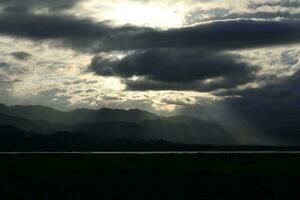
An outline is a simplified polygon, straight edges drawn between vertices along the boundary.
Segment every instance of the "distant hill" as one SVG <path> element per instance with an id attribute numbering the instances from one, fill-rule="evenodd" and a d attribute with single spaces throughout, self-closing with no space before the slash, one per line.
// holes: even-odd
<path id="1" fill-rule="evenodd" d="M 221 127 L 214 123 L 187 116 L 165 117 L 161 117 L 152 113 L 136 109 L 126 110 L 104 108 L 99 110 L 79 109 L 66 112 L 59 111 L 54 109 L 42 106 L 12 106 L 0 105 L 0 113 L 4 116 L 11 116 L 13 119 L 3 120 L 2 125 L 11 125 L 24 130 L 45 133 L 61 131 L 66 131 L 85 135 L 97 139 L 126 139 L 163 140 L 173 142 L 192 144 L 234 144 L 234 138 Z"/>
<path id="2" fill-rule="evenodd" d="M 98 110 L 82 109 L 73 110 L 68 112 L 59 111 L 54 109 L 43 106 L 7 106 L 3 104 L 0 104 L 0 113 L 11 116 L 14 116 L 30 120 L 45 120 L 52 123 L 60 123 L 73 124 L 90 122 L 101 121 L 113 121 L 136 122 L 140 122 L 144 120 L 149 119 L 159 118 L 160 117 L 152 113 L 136 109 L 127 110 L 103 108 Z"/>
<path id="3" fill-rule="evenodd" d="M 143 131 L 140 125 L 136 123 L 130 122 L 108 121 L 106 122 L 82 123 L 74 125 L 69 128 L 69 131 L 82 134 L 98 139 L 142 139 L 144 138 L 143 133 Z"/>
<path id="4" fill-rule="evenodd" d="M 21 129 L 29 131 L 37 132 L 43 134 L 49 134 L 54 132 L 58 130 L 64 130 L 65 128 L 61 125 L 57 124 L 53 124 L 47 121 L 43 120 L 37 120 L 35 121 L 7 115 L 3 114 L 0 113 L 0 125 L 8 125 Z"/>
<path id="5" fill-rule="evenodd" d="M 21 118 L 29 120 L 45 120 L 49 122 L 58 123 L 59 123 L 63 120 L 64 116 L 63 112 L 47 107 L 43 106 L 7 106 L 3 104 L 0 104 L 0 113 L 5 115 L 18 117 Z"/>
<path id="6" fill-rule="evenodd" d="M 141 123 L 140 124 L 142 128 L 144 135 L 146 139 L 160 139 L 174 142 L 178 142 L 190 144 L 236 144 L 234 137 L 219 125 L 214 123 L 190 117 L 179 116 L 181 117 L 166 118 L 160 119 L 146 120 Z"/>

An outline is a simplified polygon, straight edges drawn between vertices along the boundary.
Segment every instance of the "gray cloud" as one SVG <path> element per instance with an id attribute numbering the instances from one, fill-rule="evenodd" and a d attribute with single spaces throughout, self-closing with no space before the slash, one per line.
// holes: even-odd
<path id="1" fill-rule="evenodd" d="M 93 89 L 88 89 L 84 91 L 86 92 L 84 93 L 93 93 L 98 91 Z"/>
<path id="2" fill-rule="evenodd" d="M 154 81 L 150 79 L 143 79 L 135 81 L 131 80 L 125 80 L 124 82 L 127 86 L 127 90 L 140 91 L 144 91 L 151 90 L 156 91 L 163 90 L 186 91 L 212 92 L 216 90 L 223 89 L 228 89 L 235 88 L 238 86 L 243 85 L 250 82 L 254 80 L 254 75 L 250 73 L 243 76 L 237 78 L 233 77 L 223 77 L 219 80 L 214 80 L 210 82 L 200 81 L 194 81 L 179 83 L 181 82 L 174 82 L 170 83 L 159 81 Z"/>
<path id="3" fill-rule="evenodd" d="M 23 60 L 28 60 L 32 55 L 31 54 L 24 51 L 17 51 L 19 52 L 14 52 L 10 54 L 16 59 L 21 60 L 25 61 Z"/>
<path id="4" fill-rule="evenodd" d="M 223 12 L 219 12 L 214 9 L 210 9 L 212 10 L 195 10 L 190 12 L 192 13 L 187 14 L 185 18 L 185 24 L 191 25 L 194 24 L 204 22 L 211 22 L 221 20 L 232 20 L 236 19 L 245 20 L 273 20 L 279 18 L 289 19 L 289 20 L 293 19 L 295 20 L 300 18 L 300 14 L 299 12 L 279 11 L 267 11 L 263 12 L 263 11 L 248 12 L 232 13 L 228 10 L 224 10 Z"/>
<path id="5" fill-rule="evenodd" d="M 23 80 L 13 78 L 3 74 L 0 74 L 0 91 L 3 92 L 3 90 L 6 94 L 6 91 L 5 90 L 9 88 L 15 83 L 23 82 L 21 81 Z"/>
<path id="6" fill-rule="evenodd" d="M 59 39 L 65 39 L 80 38 L 87 39 L 89 38 L 94 39 L 98 36 L 99 37 L 109 33 L 110 27 L 100 24 L 94 23 L 87 19 L 81 19 L 70 16 L 39 15 L 31 14 L 0 14 L 0 25 L 1 23 L 0 33 L 17 37 L 22 37 L 32 39 L 42 40 Z"/>
<path id="7" fill-rule="evenodd" d="M 111 61 L 100 56 L 95 56 L 89 66 L 89 70 L 103 76 L 116 76 L 125 78 L 129 78 L 135 76 L 143 77 L 142 80 L 131 81 L 127 79 L 126 83 L 129 90 L 187 90 L 208 91 L 223 88 L 230 88 L 247 83 L 254 80 L 257 67 L 249 65 L 241 61 L 240 57 L 236 55 L 220 53 L 209 53 L 202 52 L 196 49 L 192 50 L 170 49 L 156 49 L 153 50 L 138 52 L 127 56 L 120 60 Z"/>
<path id="8" fill-rule="evenodd" d="M 267 131 L 287 132 L 293 133 L 300 129 L 299 125 L 300 113 L 300 105 L 299 107 L 300 95 L 299 89 L 300 83 L 300 70 L 293 75 L 284 79 L 276 81 L 276 83 L 267 85 L 263 87 L 243 90 L 226 91 L 219 94 L 223 96 L 228 96 L 224 102 L 233 110 L 239 113 L 246 119 L 252 122 L 261 128 Z M 235 96 L 239 96 L 239 98 L 233 97 Z"/>
<path id="9" fill-rule="evenodd" d="M 256 9 L 267 6 L 270 7 L 290 8 L 299 8 L 300 6 L 300 2 L 296 0 L 280 0 L 278 1 L 267 1 L 255 2 L 251 1 L 249 2 L 248 7 L 251 9 Z"/>
<path id="10" fill-rule="evenodd" d="M 62 47 L 67 47 L 82 51 L 91 52 L 95 52 L 117 50 L 129 50 L 159 48 L 181 48 L 196 47 L 204 49 L 214 49 L 224 50 L 259 47 L 295 43 L 299 43 L 300 25 L 300 20 L 263 21 L 247 20 L 237 20 L 221 21 L 184 28 L 171 29 L 163 31 L 150 28 L 133 27 L 133 26 L 112 27 L 104 23 L 92 21 L 88 19 L 83 19 L 70 16 L 54 15 L 16 14 L 0 14 L 0 34 L 37 40 L 53 40 L 58 44 L 60 43 Z"/>
<path id="11" fill-rule="evenodd" d="M 118 101 L 122 100 L 122 98 L 114 96 L 111 96 L 105 95 L 101 97 L 102 100 L 110 102 L 113 101 Z"/>
<path id="12" fill-rule="evenodd" d="M 9 6 L 5 7 L 2 11 L 6 13 L 28 13 L 30 11 L 28 7 L 24 5 L 15 5 L 13 6 Z"/>
<path id="13" fill-rule="evenodd" d="M 294 75 L 259 88 L 251 88 L 240 90 L 228 90 L 218 93 L 221 99 L 209 102 L 204 102 L 193 105 L 188 105 L 180 107 L 179 113 L 184 114 L 192 115 L 212 121 L 215 121 L 223 126 L 236 136 L 239 136 L 241 140 L 248 139 L 246 140 L 252 139 L 257 142 L 264 144 L 267 142 L 275 144 L 288 144 L 299 145 L 300 137 L 299 132 L 300 128 L 299 124 L 300 114 L 300 105 L 299 107 L 300 95 L 299 89 L 300 83 L 300 70 L 294 74 Z"/>
<path id="14" fill-rule="evenodd" d="M 300 33 L 300 20 L 265 21 L 245 20 L 230 20 L 228 21 L 219 21 L 195 26 L 187 28 L 171 29 L 164 31 L 159 31 L 151 29 L 147 29 L 133 34 L 121 34 L 114 36 L 116 37 L 105 38 L 104 44 L 107 44 L 107 48 L 117 49 L 121 50 L 159 48 L 192 48 L 196 47 L 204 49 L 217 50 L 226 50 L 248 48 L 253 48 L 286 44 L 297 43 L 300 41 L 299 35 Z"/>
<path id="15" fill-rule="evenodd" d="M 10 65 L 6 62 L 0 62 L 0 69 L 3 68 L 8 68 Z"/>
<path id="16" fill-rule="evenodd" d="M 44 105 L 52 107 L 58 109 L 64 110 L 70 106 L 70 99 L 71 97 L 66 94 L 66 90 L 65 89 L 55 88 L 49 88 L 49 89 L 42 91 L 39 93 L 35 95 L 32 95 L 30 98 L 26 99 L 21 99 L 19 100 L 21 104 L 34 105 Z"/>
<path id="17" fill-rule="evenodd" d="M 191 103 L 192 101 L 191 99 L 187 97 L 188 98 L 182 99 L 176 99 L 168 98 L 164 98 L 160 101 L 163 103 L 174 105 L 181 106 L 189 106 L 193 104 Z"/>
<path id="18" fill-rule="evenodd" d="M 212 91 L 237 87 L 254 81 L 258 68 L 241 61 L 240 57 L 231 54 L 221 53 L 229 50 L 244 49 L 296 43 L 300 42 L 300 20 L 271 20 L 267 21 L 255 20 L 229 20 L 213 22 L 190 27 L 162 30 L 130 26 L 113 27 L 103 22 L 97 22 L 87 19 L 64 15 L 40 15 L 29 13 L 1 13 L 0 18 L 0 34 L 40 41 L 45 40 L 53 42 L 57 45 L 66 48 L 70 48 L 80 51 L 95 53 L 116 50 L 122 51 L 135 50 L 136 52 L 118 61 L 109 60 L 98 56 L 94 57 L 90 65 L 89 70 L 103 76 L 115 76 L 123 78 L 128 90 L 179 90 Z M 140 77 L 137 81 L 127 80 L 134 76 Z M 77 81 L 65 85 L 81 83 Z M 227 11 L 220 11 L 221 15 Z"/>
<path id="19" fill-rule="evenodd" d="M 32 10 L 35 10 L 46 9 L 49 11 L 55 11 L 64 10 L 72 8 L 78 4 L 81 0 L 54 0 L 48 1 L 50 0 L 1 0 L 0 3 L 0 8 L 2 7 L 5 12 L 20 12 L 18 11 L 24 12 L 28 12 Z"/>
<path id="20" fill-rule="evenodd" d="M 293 50 L 286 50 L 288 51 L 284 51 L 281 55 L 281 61 L 283 64 L 293 66 L 291 65 L 296 65 L 298 62 L 299 55 Z"/>

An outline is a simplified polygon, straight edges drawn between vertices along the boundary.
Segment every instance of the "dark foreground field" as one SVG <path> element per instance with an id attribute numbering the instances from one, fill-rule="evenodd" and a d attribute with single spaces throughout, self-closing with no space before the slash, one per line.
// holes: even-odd
<path id="1" fill-rule="evenodd" d="M 157 200 L 164 199 L 168 200 L 205 199 L 300 199 L 296 195 L 300 194 L 300 155 L 284 154 L 235 155 L 227 154 L 172 155 L 78 155 L 48 154 L 0 155 L 0 171 L 1 179 L 0 190 L 2 199 L 76 199 L 122 199 Z"/>

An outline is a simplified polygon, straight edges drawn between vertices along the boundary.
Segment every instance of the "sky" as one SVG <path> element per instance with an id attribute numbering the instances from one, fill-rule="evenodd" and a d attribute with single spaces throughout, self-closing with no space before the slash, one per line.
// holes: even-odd
<path id="1" fill-rule="evenodd" d="M 0 0 L 0 103 L 12 105 L 43 105 L 62 110 L 68 110 L 78 108 L 90 108 L 95 109 L 103 107 L 127 109 L 137 108 L 163 115 L 185 114 L 244 125 L 250 130 L 265 126 L 277 124 L 289 124 L 289 127 L 295 127 L 300 116 L 300 65 L 299 61 L 300 49 L 300 0 L 181 0 L 177 1 L 163 0 L 100 0 Z"/>

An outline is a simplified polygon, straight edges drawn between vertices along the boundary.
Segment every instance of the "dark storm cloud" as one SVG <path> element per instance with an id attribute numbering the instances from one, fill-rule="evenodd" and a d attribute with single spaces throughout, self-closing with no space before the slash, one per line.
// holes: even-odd
<path id="1" fill-rule="evenodd" d="M 29 12 L 29 8 L 27 6 L 21 5 L 17 5 L 13 6 L 9 6 L 5 7 L 2 11 L 6 13 L 25 13 Z"/>
<path id="2" fill-rule="evenodd" d="M 213 50 L 227 50 L 247 48 L 252 48 L 285 44 L 296 43 L 300 42 L 300 20 L 265 21 L 245 20 L 230 20 L 228 21 L 219 21 L 195 26 L 186 28 L 172 29 L 161 31 L 150 29 L 145 29 L 142 31 L 131 32 L 131 35 L 125 32 L 113 35 L 114 36 L 105 39 L 103 44 L 106 44 L 106 48 L 117 49 L 115 50 L 158 48 L 199 48 Z"/>
<path id="3" fill-rule="evenodd" d="M 140 91 L 145 91 L 149 90 L 156 91 L 163 90 L 186 91 L 212 92 L 216 90 L 223 89 L 228 89 L 235 88 L 238 86 L 246 84 L 254 80 L 255 76 L 253 72 L 248 72 L 250 73 L 240 74 L 240 77 L 234 76 L 223 76 L 219 79 L 210 81 L 209 82 L 201 81 L 178 82 L 170 82 L 154 81 L 147 78 L 135 81 L 131 80 L 126 80 L 123 82 L 127 85 L 127 90 Z"/>
<path id="4" fill-rule="evenodd" d="M 235 20 L 229 21 L 222 21 L 205 24 L 183 29 L 171 30 L 164 34 L 168 35 L 168 37 L 163 38 L 171 44 L 168 46 L 188 46 L 192 47 L 194 46 L 208 48 L 216 50 L 217 49 L 223 50 L 245 48 L 253 48 L 263 46 L 268 46 L 291 43 L 300 41 L 299 34 L 300 36 L 300 21 L 296 20 L 268 21 Z M 162 38 L 160 42 L 164 41 Z"/>
<path id="5" fill-rule="evenodd" d="M 240 90 L 227 90 L 218 93 L 220 97 L 226 97 L 214 101 L 181 107 L 180 113 L 185 114 L 192 115 L 206 119 L 216 121 L 225 127 L 228 126 L 232 133 L 237 133 L 242 137 L 246 137 L 245 133 L 249 132 L 249 136 L 256 137 L 260 140 L 264 137 L 267 137 L 269 141 L 276 141 L 276 144 L 295 144 L 299 145 L 300 141 L 300 137 L 299 133 L 300 129 L 299 121 L 300 117 L 300 70 L 292 76 L 281 79 L 272 84 L 257 88 L 251 88 Z"/>
<path id="6" fill-rule="evenodd" d="M 106 50 L 112 50 L 120 48 L 114 41 L 114 38 L 129 37 L 145 30 L 142 28 L 126 26 L 117 28 L 111 27 L 104 23 L 91 21 L 90 19 L 86 19 L 63 15 L 39 15 L 27 13 L 15 14 L 17 13 L 4 13 L 0 15 L 0 34 L 14 37 L 31 39 L 35 41 L 50 40 L 56 43 L 56 44 L 61 43 L 62 47 L 66 47 L 76 49 L 76 50 L 92 52 Z M 108 43 L 112 41 L 112 44 Z"/>
<path id="7" fill-rule="evenodd" d="M 64 10 L 72 8 L 78 4 L 81 0 L 1 0 L 0 3 L 0 8 L 1 8 L 6 12 L 19 12 L 17 11 L 25 12 L 23 11 L 28 12 L 32 10 L 39 10 L 45 8 L 49 10 L 47 11 L 53 11 Z"/>
<path id="8" fill-rule="evenodd" d="M 220 19 L 237 19 L 235 18 L 250 19 L 252 18 L 257 19 L 269 19 L 278 18 L 295 19 L 299 19 L 300 17 L 300 13 L 281 12 L 280 12 L 256 12 L 252 13 L 234 13 L 227 15 Z"/>
<path id="9" fill-rule="evenodd" d="M 54 40 L 63 46 L 82 51 L 93 52 L 116 50 L 130 50 L 160 48 L 176 48 L 201 47 L 202 49 L 225 50 L 244 48 L 251 48 L 293 43 L 299 42 L 300 24 L 300 20 L 263 21 L 247 20 L 237 20 L 221 21 L 185 28 L 171 29 L 163 31 L 150 28 L 133 27 L 133 26 L 112 27 L 104 23 L 100 23 L 94 22 L 88 19 L 83 19 L 70 16 L 54 15 L 16 14 L 9 14 L 0 14 L 0 34 L 7 35 L 14 37 L 21 37 L 36 40 Z"/>
<path id="10" fill-rule="evenodd" d="M 102 76 L 116 76 L 124 78 L 135 76 L 140 78 L 136 81 L 125 80 L 128 89 L 133 90 L 182 90 L 213 91 L 218 89 L 233 88 L 253 81 L 258 68 L 241 61 L 240 57 L 224 53 L 229 50 L 246 49 L 278 45 L 291 44 L 300 42 L 300 20 L 276 20 L 272 21 L 250 20 L 229 20 L 213 22 L 190 27 L 162 30 L 130 26 L 113 27 L 103 22 L 97 22 L 87 19 L 64 15 L 40 15 L 29 13 L 1 13 L 0 18 L 0 34 L 21 38 L 27 38 L 36 41 L 44 40 L 54 42 L 55 45 L 66 48 L 71 48 L 75 50 L 93 53 L 116 50 L 122 51 L 133 50 L 137 52 L 118 61 L 111 61 L 95 55 L 88 69 Z"/>
<path id="11" fill-rule="evenodd" d="M 25 61 L 23 60 L 28 60 L 32 55 L 31 54 L 24 51 L 17 51 L 19 52 L 14 52 L 10 54 L 16 59 L 21 60 Z"/>
<path id="12" fill-rule="evenodd" d="M 123 59 L 114 61 L 106 59 L 100 56 L 95 56 L 92 61 L 89 67 L 90 70 L 104 76 L 118 76 L 127 78 L 135 75 L 138 76 L 145 76 L 157 81 L 170 82 L 182 82 L 198 80 L 204 80 L 208 78 L 215 78 L 230 75 L 234 76 L 246 73 L 248 73 L 250 67 L 245 63 L 241 61 L 239 56 L 219 53 L 219 54 L 214 53 L 205 54 L 207 53 L 196 50 L 163 49 L 163 50 L 156 49 L 152 50 L 134 53 L 123 58 Z"/>
<path id="13" fill-rule="evenodd" d="M 300 108 L 298 104 L 300 97 L 300 70 L 293 75 L 282 80 L 278 80 L 277 83 L 268 85 L 260 88 L 255 88 L 238 91 L 232 90 L 234 91 L 226 91 L 220 94 L 223 95 L 238 95 L 244 98 L 239 99 L 233 98 L 229 98 L 227 99 L 234 103 L 239 103 L 239 105 L 244 106 L 259 106 L 276 108 L 276 106 L 279 110 L 282 105 L 282 108 L 291 106 L 291 108 L 294 108 L 294 105 L 298 105 L 296 107 Z"/>
<path id="14" fill-rule="evenodd" d="M 238 90 L 226 91 L 219 94 L 222 96 L 232 96 L 226 98 L 225 103 L 233 110 L 237 112 L 245 118 L 264 129 L 269 130 L 273 130 L 277 132 L 283 131 L 287 131 L 295 132 L 296 130 L 300 130 L 299 122 L 300 116 L 300 70 L 294 74 L 294 75 L 278 81 L 273 84 L 268 84 L 267 86 L 237 91 Z M 236 95 L 240 96 L 239 98 L 235 98 Z"/>
<path id="15" fill-rule="evenodd" d="M 209 91 L 222 88 L 231 88 L 241 84 L 245 84 L 254 80 L 255 74 L 258 68 L 241 61 L 241 57 L 232 54 L 216 53 L 209 53 L 202 52 L 196 49 L 192 50 L 172 49 L 157 49 L 147 51 L 139 52 L 129 55 L 120 60 L 109 60 L 99 56 L 95 56 L 89 66 L 89 70 L 103 76 L 116 76 L 124 78 L 129 78 L 134 76 L 143 77 L 142 80 L 130 81 L 126 81 L 128 89 L 133 90 L 186 90 Z"/>
<path id="16" fill-rule="evenodd" d="M 85 19 L 80 19 L 69 16 L 40 15 L 30 14 L 0 14 L 0 33 L 17 37 L 22 37 L 36 40 L 59 39 L 81 39 L 79 38 L 88 39 L 95 39 L 97 36 L 101 38 L 106 34 L 108 34 L 111 29 L 110 27 L 103 25 L 94 23 L 89 20 Z"/>

